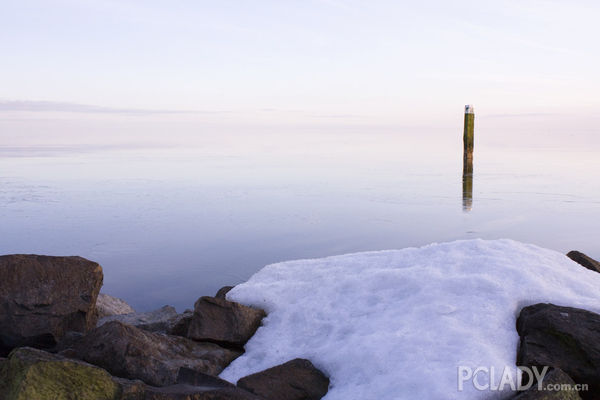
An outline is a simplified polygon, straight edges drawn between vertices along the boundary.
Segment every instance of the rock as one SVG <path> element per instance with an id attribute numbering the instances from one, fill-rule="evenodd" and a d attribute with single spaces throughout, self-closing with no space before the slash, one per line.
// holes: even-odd
<path id="1" fill-rule="evenodd" d="M 74 360 L 32 348 L 21 348 L 13 351 L 2 367 L 0 363 L 0 399 L 5 400 L 159 400 L 262 400 L 250 393 L 216 378 L 212 381 L 204 381 L 202 386 L 187 384 L 179 384 L 163 387 L 149 386 L 138 380 L 129 380 L 111 376 L 107 371 L 81 361 Z"/>
<path id="2" fill-rule="evenodd" d="M 582 400 L 578 392 L 575 388 L 575 382 L 564 372 L 557 368 L 551 370 L 543 377 L 542 390 L 538 390 L 538 385 L 534 384 L 531 388 L 512 398 L 515 400 Z M 561 385 L 557 391 L 555 385 L 556 385 Z M 570 390 L 566 388 L 573 388 Z"/>
<path id="3" fill-rule="evenodd" d="M 244 390 L 236 388 L 230 388 L 208 389 L 204 387 L 199 387 L 184 385 L 177 385 L 165 388 L 159 388 L 147 387 L 143 399 L 146 400 L 264 400 Z M 137 398 L 129 398 L 123 397 L 123 400 L 137 400 Z"/>
<path id="4" fill-rule="evenodd" d="M 548 366 L 561 369 L 573 379 L 577 384 L 589 384 L 589 392 L 582 392 L 581 397 L 586 398 L 595 398 L 588 395 L 595 393 L 600 393 L 600 315 L 588 311 L 575 308 L 558 306 L 551 304 L 537 304 L 522 309 L 517 321 L 517 330 L 520 336 L 520 343 L 517 355 L 517 365 L 530 367 L 535 366 L 541 367 Z"/>
<path id="5" fill-rule="evenodd" d="M 44 400 L 48 399 L 57 400 L 118 400 L 120 392 L 120 387 L 105 370 L 79 361 L 69 359 L 40 350 L 26 347 L 13 350 L 0 372 L 0 398 L 4 400 Z"/>
<path id="6" fill-rule="evenodd" d="M 99 319 L 109 316 L 126 314 L 135 313 L 134 309 L 122 299 L 111 296 L 101 292 L 98 296 L 96 303 L 96 307 L 97 315 Z"/>
<path id="7" fill-rule="evenodd" d="M 170 325 L 167 329 L 166 333 L 171 335 L 175 335 L 187 337 L 188 330 L 193 316 L 193 311 L 188 309 L 181 314 L 179 314 L 174 318 L 169 321 Z"/>
<path id="8" fill-rule="evenodd" d="M 194 340 L 215 342 L 227 346 L 241 348 L 250 338 L 258 328 L 265 315 L 264 311 L 232 302 L 223 299 L 205 296 L 197 300 L 195 304 L 194 313 L 188 329 L 188 337 Z"/>
<path id="9" fill-rule="evenodd" d="M 179 369 L 176 384 L 185 384 L 195 386 L 205 386 L 217 388 L 220 387 L 236 387 L 231 383 L 221 379 L 217 377 L 199 372 L 188 368 L 183 367 Z"/>
<path id="10" fill-rule="evenodd" d="M 245 389 L 267 400 L 319 400 L 328 393 L 329 379 L 308 360 L 298 358 L 285 363 L 245 377 L 240 379 L 237 383 L 238 387 Z"/>
<path id="11" fill-rule="evenodd" d="M 218 290 L 215 296 L 216 298 L 225 299 L 226 299 L 226 295 L 230 290 L 234 288 L 234 286 L 224 286 Z"/>
<path id="12" fill-rule="evenodd" d="M 211 375 L 218 375 L 227 365 L 242 353 L 236 351 L 222 348 L 212 343 L 198 343 L 182 337 L 148 332 L 117 321 L 111 321 L 91 331 L 73 346 L 73 350 L 76 357 L 92 364 L 100 366 L 116 376 L 129 379 L 139 379 L 151 385 L 158 386 L 172 385 L 176 383 L 179 369 L 183 367 Z"/>
<path id="13" fill-rule="evenodd" d="M 100 265 L 80 257 L 58 257 L 31 255 L 7 255 L 0 257 L 0 328 L 0 356 L 5 355 L 14 347 L 29 346 L 43 348 L 49 348 L 55 345 L 67 331 L 85 332 L 96 325 L 95 304 L 103 279 L 103 273 Z"/>
<path id="14" fill-rule="evenodd" d="M 600 262 L 599 262 L 584 254 L 578 251 L 570 251 L 567 255 L 570 259 L 585 267 L 586 268 L 596 272 L 600 272 Z"/>
<path id="15" fill-rule="evenodd" d="M 166 333 L 170 335 L 187 336 L 188 329 L 193 315 L 193 310 L 185 310 L 182 314 L 178 314 L 175 309 L 171 306 L 166 305 L 159 309 L 154 311 L 116 315 L 107 316 L 99 320 L 97 325 L 98 327 L 110 321 L 118 321 L 151 332 Z"/>
<path id="16" fill-rule="evenodd" d="M 116 378 L 122 388 L 122 394 L 120 400 L 264 400 L 244 390 L 234 387 L 224 387 L 196 386 L 183 384 L 179 384 L 163 387 L 155 387 L 149 386 L 139 381 L 132 381 Z"/>
<path id="17" fill-rule="evenodd" d="M 72 349 L 76 343 L 82 339 L 84 334 L 78 332 L 70 331 L 65 334 L 61 340 L 53 349 L 49 350 L 53 353 L 57 353 L 63 355 L 67 357 L 73 357 Z"/>
<path id="18" fill-rule="evenodd" d="M 105 317 L 99 320 L 97 326 L 101 326 L 108 322 L 117 321 L 143 329 L 152 332 L 165 332 L 171 328 L 178 320 L 178 314 L 172 306 L 167 305 L 157 310 L 146 312 L 115 315 Z"/>

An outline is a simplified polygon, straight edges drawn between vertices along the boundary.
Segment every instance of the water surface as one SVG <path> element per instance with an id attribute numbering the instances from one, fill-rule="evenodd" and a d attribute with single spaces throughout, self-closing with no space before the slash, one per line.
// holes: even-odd
<path id="1" fill-rule="evenodd" d="M 465 238 L 512 238 L 565 252 L 575 248 L 599 259 L 600 171 L 598 149 L 592 146 L 504 146 L 485 138 L 476 139 L 471 204 L 465 208 L 463 200 L 462 130 L 456 129 L 433 141 L 424 135 L 385 133 L 329 133 L 253 135 L 240 140 L 238 136 L 207 137 L 204 143 L 174 147 L 108 146 L 0 147 L 0 253 L 35 253 L 57 255 L 79 255 L 100 262 L 105 274 L 103 291 L 125 299 L 141 311 L 171 303 L 180 310 L 191 307 L 197 297 L 214 293 L 220 286 L 241 283 L 266 264 L 291 259 L 320 257 L 342 253 L 407 247 Z"/>

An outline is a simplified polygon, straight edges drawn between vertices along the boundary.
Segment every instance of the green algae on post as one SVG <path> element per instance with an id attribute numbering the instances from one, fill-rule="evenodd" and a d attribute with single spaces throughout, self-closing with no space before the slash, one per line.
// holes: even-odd
<path id="1" fill-rule="evenodd" d="M 464 124 L 464 133 L 463 137 L 464 147 L 464 156 L 472 158 L 473 151 L 474 147 L 474 107 L 471 105 L 465 105 Z"/>

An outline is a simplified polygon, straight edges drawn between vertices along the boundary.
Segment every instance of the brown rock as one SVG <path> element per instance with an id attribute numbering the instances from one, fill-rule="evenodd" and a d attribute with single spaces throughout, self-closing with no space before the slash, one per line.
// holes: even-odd
<path id="1" fill-rule="evenodd" d="M 67 358 L 40 350 L 25 347 L 14 350 L 6 361 L 0 367 L 0 400 L 42 400 L 46 399 L 61 400 L 262 400 L 252 394 L 217 378 L 198 381 L 202 384 L 179 384 L 163 387 L 152 387 L 138 380 L 129 380 L 112 376 L 105 370 L 87 363 Z"/>
<path id="2" fill-rule="evenodd" d="M 116 381 L 120 383 L 122 389 L 122 393 L 119 400 L 264 400 L 242 389 L 234 387 L 222 387 L 196 386 L 184 384 L 179 384 L 163 387 L 157 387 L 149 386 L 139 381 L 132 381 L 116 378 Z"/>
<path id="3" fill-rule="evenodd" d="M 65 334 L 59 342 L 55 347 L 49 350 L 53 353 L 60 353 L 67 352 L 65 355 L 69 358 L 72 353 L 72 349 L 75 344 L 81 340 L 84 334 L 79 332 L 70 331 L 65 333 Z"/>
<path id="4" fill-rule="evenodd" d="M 316 400 L 320 399 L 327 394 L 329 385 L 329 379 L 308 360 L 302 359 L 295 359 L 278 366 L 241 378 L 237 383 L 238 387 L 245 389 L 267 400 Z"/>
<path id="5" fill-rule="evenodd" d="M 178 384 L 183 384 L 195 386 L 218 387 L 223 387 L 227 388 L 236 387 L 235 385 L 229 382 L 214 376 L 199 372 L 188 368 L 183 367 L 179 369 L 176 382 Z"/>
<path id="6" fill-rule="evenodd" d="M 149 332 L 113 320 L 91 331 L 75 344 L 72 349 L 77 358 L 101 367 L 116 376 L 129 379 L 139 379 L 151 385 L 158 386 L 172 385 L 176 383 L 180 368 L 184 367 L 199 372 L 211 375 L 218 375 L 227 365 L 242 353 L 221 347 L 212 343 L 198 343 L 182 337 Z"/>
<path id="7" fill-rule="evenodd" d="M 195 304 L 194 313 L 188 331 L 188 337 L 194 340 L 215 342 L 226 346 L 241 347 L 248 341 L 258 328 L 265 315 L 264 311 L 222 299 L 204 296 L 197 300 Z"/>
<path id="8" fill-rule="evenodd" d="M 567 255 L 569 258 L 588 269 L 596 272 L 600 272 L 600 262 L 599 262 L 584 254 L 578 251 L 570 251 Z"/>
<path id="9" fill-rule="evenodd" d="M 33 255 L 7 255 L 0 257 L 0 328 L 0 355 L 6 355 L 12 348 L 26 346 L 41 348 L 49 348 L 55 345 L 67 331 L 84 332 L 94 327 L 96 322 L 95 303 L 104 278 L 101 265 L 80 257 L 57 257 Z"/>
<path id="10" fill-rule="evenodd" d="M 185 310 L 182 314 L 178 314 L 174 319 L 170 320 L 170 324 L 167 329 L 166 333 L 171 335 L 175 335 L 187 337 L 188 330 L 193 316 L 193 310 Z"/>
<path id="11" fill-rule="evenodd" d="M 215 296 L 217 298 L 226 299 L 226 295 L 230 290 L 234 288 L 234 286 L 224 286 L 218 290 Z"/>

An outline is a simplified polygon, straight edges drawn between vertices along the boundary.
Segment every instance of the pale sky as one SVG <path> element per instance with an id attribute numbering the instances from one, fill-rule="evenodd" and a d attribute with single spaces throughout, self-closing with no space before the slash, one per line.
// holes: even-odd
<path id="1" fill-rule="evenodd" d="M 372 126 L 389 127 L 439 126 L 460 121 L 463 104 L 473 103 L 479 118 L 490 120 L 522 116 L 562 117 L 563 124 L 585 120 L 587 129 L 597 129 L 600 115 L 600 51 L 600 3 L 596 1 L 446 1 L 266 0 L 262 1 L 48 0 L 5 0 L 0 3 L 0 133 L 5 143 L 37 142 L 40 126 L 47 131 L 44 142 L 51 142 L 53 135 L 69 131 L 122 132 L 161 125 L 187 130 L 226 126 L 237 129 L 259 126 Z"/>

